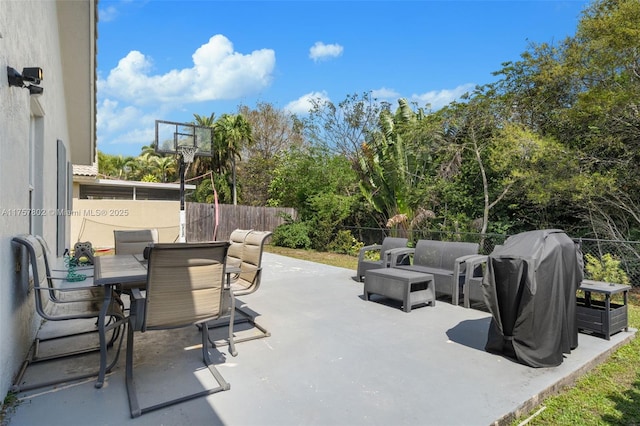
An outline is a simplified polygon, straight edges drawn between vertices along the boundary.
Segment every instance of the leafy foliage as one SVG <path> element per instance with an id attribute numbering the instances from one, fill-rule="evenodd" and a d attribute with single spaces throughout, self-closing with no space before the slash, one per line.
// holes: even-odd
<path id="1" fill-rule="evenodd" d="M 290 248 L 297 248 L 310 249 L 312 245 L 309 236 L 309 230 L 306 224 L 299 222 L 293 222 L 291 223 L 287 223 L 277 226 L 274 231 L 272 237 L 272 244 L 278 246 Z"/>
<path id="2" fill-rule="evenodd" d="M 629 279 L 627 275 L 620 265 L 620 261 L 615 259 L 610 253 L 605 253 L 600 260 L 593 255 L 587 254 L 584 255 L 586 261 L 585 268 L 590 278 L 597 281 L 624 284 L 629 284 Z"/>
<path id="3" fill-rule="evenodd" d="M 351 232 L 347 230 L 342 230 L 337 232 L 334 239 L 329 243 L 328 248 L 329 251 L 344 254 L 348 254 L 353 256 L 357 256 L 360 250 L 364 245 L 363 243 L 354 238 Z"/>

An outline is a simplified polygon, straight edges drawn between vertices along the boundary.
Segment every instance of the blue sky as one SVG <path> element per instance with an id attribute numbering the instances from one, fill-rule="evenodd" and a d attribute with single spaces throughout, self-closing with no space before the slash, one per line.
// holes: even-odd
<path id="1" fill-rule="evenodd" d="M 195 113 L 201 115 L 235 113 L 239 105 L 255 106 L 256 102 L 267 102 L 302 116 L 309 110 L 308 97 L 320 97 L 339 104 L 349 94 L 369 92 L 395 106 L 398 98 L 403 97 L 421 106 L 442 107 L 477 85 L 495 81 L 492 72 L 500 69 L 503 62 L 518 60 L 530 42 L 556 43 L 574 34 L 581 12 L 590 2 L 581 0 L 547 1 L 455 1 L 236 1 L 100 0 L 98 32 L 98 149 L 109 154 L 138 155 L 142 146 L 153 143 L 156 120 L 191 122 Z"/>

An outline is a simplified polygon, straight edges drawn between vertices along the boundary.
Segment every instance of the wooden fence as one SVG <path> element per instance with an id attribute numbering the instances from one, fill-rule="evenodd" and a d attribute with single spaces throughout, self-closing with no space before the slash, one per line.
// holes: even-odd
<path id="1" fill-rule="evenodd" d="M 294 218 L 298 217 L 295 209 L 291 208 L 259 207 L 222 204 L 218 206 L 218 225 L 216 231 L 216 213 L 214 204 L 196 203 L 186 203 L 186 233 L 187 241 L 193 242 L 217 240 L 228 240 L 231 233 L 234 229 L 253 229 L 263 231 L 273 231 L 276 227 L 284 222 L 281 216 L 282 213 L 287 214 Z"/>

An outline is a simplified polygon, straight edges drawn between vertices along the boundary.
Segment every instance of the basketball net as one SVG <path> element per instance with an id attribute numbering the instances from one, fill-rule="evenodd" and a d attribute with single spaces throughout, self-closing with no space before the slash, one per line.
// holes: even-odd
<path id="1" fill-rule="evenodd" d="M 189 164 L 193 162 L 197 151 L 197 147 L 193 146 L 181 146 L 180 145 L 179 150 L 185 163 Z"/>

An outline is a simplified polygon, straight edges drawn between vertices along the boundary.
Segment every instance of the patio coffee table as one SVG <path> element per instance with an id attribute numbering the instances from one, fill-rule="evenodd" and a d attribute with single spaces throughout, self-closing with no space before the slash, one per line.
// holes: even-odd
<path id="1" fill-rule="evenodd" d="M 413 305 L 425 303 L 435 307 L 435 288 L 433 275 L 413 271 L 391 268 L 367 270 L 365 274 L 364 293 L 365 300 L 369 301 L 372 293 L 381 295 L 395 300 L 402 301 L 404 312 L 410 312 Z"/>

